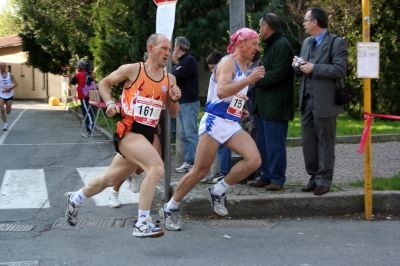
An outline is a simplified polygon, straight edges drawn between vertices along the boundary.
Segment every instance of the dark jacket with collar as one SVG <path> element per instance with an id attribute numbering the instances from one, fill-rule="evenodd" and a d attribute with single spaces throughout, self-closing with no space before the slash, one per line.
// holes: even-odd
<path id="1" fill-rule="evenodd" d="M 303 110 L 303 98 L 307 89 L 311 86 L 312 90 L 314 108 L 313 113 L 316 116 L 323 118 L 333 117 L 344 112 L 344 105 L 335 105 L 335 98 L 337 80 L 345 77 L 347 69 L 347 62 L 348 54 L 346 42 L 341 38 L 335 38 L 333 42 L 331 54 L 330 53 L 330 46 L 333 39 L 336 35 L 332 34 L 328 32 L 323 40 L 315 50 L 313 58 L 311 57 L 310 50 L 310 44 L 311 36 L 305 39 L 302 46 L 300 56 L 304 58 L 304 60 L 314 64 L 313 71 L 310 75 L 301 74 L 301 87 L 299 93 L 300 110 Z"/>
<path id="2" fill-rule="evenodd" d="M 263 41 L 264 45 L 264 50 L 260 65 L 263 65 L 265 69 L 265 76 L 255 83 L 255 93 L 254 113 L 266 120 L 279 121 L 285 121 L 292 120 L 294 116 L 294 71 L 292 67 L 293 53 L 291 45 L 282 32 L 279 30 Z"/>
<path id="3" fill-rule="evenodd" d="M 173 67 L 172 74 L 176 77 L 177 85 L 181 91 L 181 98 L 179 99 L 179 103 L 182 104 L 188 103 L 195 102 L 199 100 L 199 80 L 198 67 L 196 59 L 188 53 L 186 53 L 178 59 L 178 63 Z"/>

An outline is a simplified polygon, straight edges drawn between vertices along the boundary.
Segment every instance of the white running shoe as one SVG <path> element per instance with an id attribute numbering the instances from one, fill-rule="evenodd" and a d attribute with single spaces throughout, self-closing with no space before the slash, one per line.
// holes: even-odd
<path id="1" fill-rule="evenodd" d="M 136 193 L 140 190 L 139 189 L 138 179 L 142 176 L 135 173 L 134 173 L 129 176 L 129 177 L 130 182 L 129 189 L 133 191 L 135 193 Z"/>
<path id="2" fill-rule="evenodd" d="M 4 126 L 3 131 L 8 131 L 9 127 L 8 128 L 8 124 L 5 123 Z"/>
<path id="3" fill-rule="evenodd" d="M 72 202 L 73 192 L 67 192 L 63 195 L 66 197 L 67 197 L 67 209 L 65 215 L 69 225 L 74 226 L 77 224 L 77 220 L 78 208 L 81 207 L 81 204 L 75 204 Z"/>
<path id="4" fill-rule="evenodd" d="M 143 237 L 141 238 L 150 237 L 159 237 L 163 236 L 165 232 L 164 231 L 163 229 L 154 225 L 150 216 L 143 220 L 141 224 L 137 225 L 138 224 L 135 224 L 134 229 L 132 235 L 136 237 Z"/>
<path id="5" fill-rule="evenodd" d="M 193 167 L 194 166 L 189 164 L 185 162 L 180 166 L 181 167 L 175 168 L 176 172 L 182 173 L 190 171 Z"/>
<path id="6" fill-rule="evenodd" d="M 109 195 L 109 207 L 115 208 L 119 208 L 121 205 L 121 204 L 118 200 L 119 193 L 115 193 L 111 191 Z"/>
<path id="7" fill-rule="evenodd" d="M 163 207 L 160 210 L 159 208 L 159 213 L 160 217 L 164 219 L 164 223 L 166 228 L 171 231 L 180 231 L 181 229 L 180 225 L 179 224 L 179 209 L 167 209 L 167 203 L 165 203 Z"/>
<path id="8" fill-rule="evenodd" d="M 226 200 L 226 198 L 225 193 L 220 196 L 212 193 L 212 188 L 207 188 L 207 189 L 203 191 L 204 196 L 209 200 L 214 211 L 215 212 L 219 215 L 224 216 L 228 215 L 228 211 L 225 206 Z"/>
<path id="9" fill-rule="evenodd" d="M 82 137 L 87 138 L 91 136 L 91 132 L 88 131 L 81 134 Z"/>

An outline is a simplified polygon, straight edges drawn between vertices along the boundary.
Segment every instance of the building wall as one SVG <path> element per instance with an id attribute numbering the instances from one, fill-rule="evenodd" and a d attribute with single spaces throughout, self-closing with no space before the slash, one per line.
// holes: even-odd
<path id="1" fill-rule="evenodd" d="M 12 47 L 0 48 L 0 62 L 5 62 L 13 74 L 18 83 L 18 86 L 15 90 L 14 99 L 20 99 L 39 100 L 46 101 L 50 97 L 57 97 L 64 100 L 63 91 L 68 84 L 62 81 L 66 80 L 61 75 L 47 74 L 43 73 L 39 70 L 25 65 L 26 60 L 26 56 L 21 46 L 18 47 Z"/>

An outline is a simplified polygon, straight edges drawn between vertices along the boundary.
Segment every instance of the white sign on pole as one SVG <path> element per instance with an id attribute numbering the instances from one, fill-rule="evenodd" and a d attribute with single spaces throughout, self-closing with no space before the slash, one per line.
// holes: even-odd
<path id="1" fill-rule="evenodd" d="M 175 19 L 176 1 L 174 2 L 170 2 L 158 3 L 158 5 L 156 17 L 156 33 L 162 34 L 165 35 L 171 42 L 173 32 Z"/>
<path id="2" fill-rule="evenodd" d="M 357 42 L 357 78 L 379 78 L 379 51 L 380 47 L 378 42 Z"/>

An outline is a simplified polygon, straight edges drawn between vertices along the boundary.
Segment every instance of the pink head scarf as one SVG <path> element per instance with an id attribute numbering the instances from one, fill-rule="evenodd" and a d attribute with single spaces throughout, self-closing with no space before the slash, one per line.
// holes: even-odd
<path id="1" fill-rule="evenodd" d="M 227 51 L 230 55 L 231 54 L 234 52 L 236 44 L 239 42 L 237 41 L 245 40 L 253 38 L 259 38 L 258 34 L 253 30 L 248 28 L 245 28 L 245 27 L 238 30 L 232 35 L 230 36 L 231 42 L 231 44 L 227 47 Z"/>

